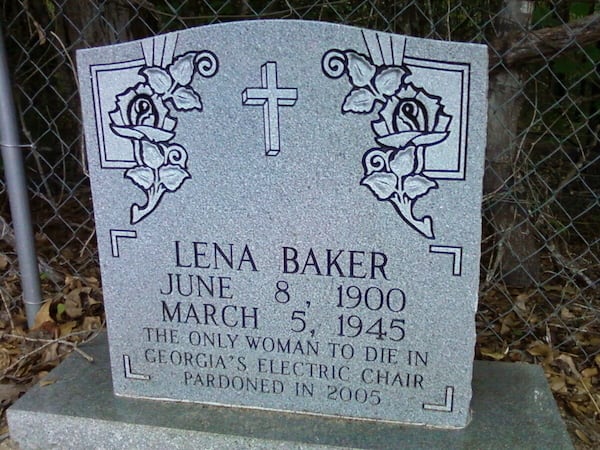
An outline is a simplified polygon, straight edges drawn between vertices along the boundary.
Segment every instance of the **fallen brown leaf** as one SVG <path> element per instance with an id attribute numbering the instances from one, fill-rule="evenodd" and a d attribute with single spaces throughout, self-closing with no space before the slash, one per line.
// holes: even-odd
<path id="1" fill-rule="evenodd" d="M 5 384 L 0 384 L 0 400 L 2 403 L 7 402 L 12 402 L 16 400 L 19 396 L 29 388 L 29 385 L 18 384 L 12 383 Z"/>
<path id="2" fill-rule="evenodd" d="M 34 329 L 41 327 L 43 323 L 50 322 L 54 322 L 50 314 L 50 310 L 52 303 L 51 301 L 47 301 L 42 304 L 40 309 L 36 315 L 34 322 Z"/>
<path id="3" fill-rule="evenodd" d="M 9 264 L 9 260 L 5 253 L 0 252 L 0 270 L 6 270 Z"/>
<path id="4" fill-rule="evenodd" d="M 582 377 L 586 378 L 590 378 L 598 375 L 598 368 L 594 367 L 590 367 L 590 368 L 583 369 L 581 372 Z"/>
<path id="5" fill-rule="evenodd" d="M 489 349 L 482 348 L 480 353 L 484 356 L 489 357 L 495 360 L 500 360 L 504 359 L 508 352 L 508 346 L 505 350 L 501 351 L 497 351 Z"/>
<path id="6" fill-rule="evenodd" d="M 592 442 L 587 436 L 584 432 L 577 428 L 576 430 L 575 428 L 575 433 L 580 440 L 589 445 L 592 445 Z"/>

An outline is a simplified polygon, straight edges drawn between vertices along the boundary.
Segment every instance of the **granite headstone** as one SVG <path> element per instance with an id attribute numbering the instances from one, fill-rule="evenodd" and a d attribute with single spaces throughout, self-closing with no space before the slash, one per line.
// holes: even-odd
<path id="1" fill-rule="evenodd" d="M 486 125 L 487 51 L 485 46 L 426 40 L 332 24 L 304 21 L 250 21 L 207 26 L 114 46 L 79 51 L 77 57 L 107 322 L 114 393 L 120 396 L 192 402 L 454 428 L 468 425 L 480 257 L 481 193 Z"/>

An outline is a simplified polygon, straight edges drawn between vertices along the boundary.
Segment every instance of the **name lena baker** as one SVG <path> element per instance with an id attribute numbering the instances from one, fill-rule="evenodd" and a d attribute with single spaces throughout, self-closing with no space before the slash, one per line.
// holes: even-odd
<path id="1" fill-rule="evenodd" d="M 291 246 L 282 246 L 280 250 L 281 259 L 278 265 L 283 274 L 311 275 L 374 280 L 380 278 L 387 280 L 386 267 L 389 259 L 384 252 L 371 251 L 335 249 L 316 250 L 310 247 L 303 251 Z M 259 272 L 257 264 L 250 247 L 246 244 L 242 247 L 234 244 L 223 244 L 193 241 L 184 249 L 185 244 L 180 241 L 174 241 L 175 267 L 182 268 L 206 269 Z M 172 284 L 169 290 L 173 289 Z"/>

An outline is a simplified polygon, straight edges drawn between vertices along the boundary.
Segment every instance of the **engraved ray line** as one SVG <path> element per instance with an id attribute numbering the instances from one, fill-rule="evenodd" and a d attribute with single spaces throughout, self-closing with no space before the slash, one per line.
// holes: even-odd
<path id="1" fill-rule="evenodd" d="M 140 46 L 142 53 L 143 56 L 145 61 L 147 60 L 144 48 L 144 46 L 141 42 L 140 45 Z"/>
<path id="2" fill-rule="evenodd" d="M 361 32 L 365 46 L 370 57 L 371 61 L 374 61 L 373 55 L 372 55 L 368 41 L 364 30 L 361 31 Z"/>
<path id="3" fill-rule="evenodd" d="M 152 56 L 148 54 L 148 47 L 149 43 L 145 42 L 142 42 L 140 45 L 142 49 L 142 52 L 146 66 L 151 65 L 151 61 L 149 58 Z"/>
<path id="4" fill-rule="evenodd" d="M 167 38 L 165 38 L 161 47 L 160 63 L 160 67 L 165 67 L 165 53 L 167 45 L 166 44 Z"/>
<path id="5" fill-rule="evenodd" d="M 174 57 L 179 35 L 177 33 L 174 38 L 170 35 L 166 40 L 165 47 L 163 52 L 163 56 L 162 67 L 166 67 L 169 64 L 173 62 Z"/>
<path id="6" fill-rule="evenodd" d="M 384 55 L 383 49 L 381 43 L 380 36 L 378 33 L 375 35 L 377 44 L 379 49 L 379 52 L 384 63 L 384 64 L 388 64 L 388 62 L 386 60 L 385 53 Z"/>
<path id="7" fill-rule="evenodd" d="M 156 45 L 156 40 L 160 38 L 154 38 L 152 41 L 152 65 L 155 65 Z"/>
<path id="8" fill-rule="evenodd" d="M 403 66 L 403 61 L 404 55 L 406 48 L 406 38 L 394 36 L 390 38 L 390 44 L 392 60 L 393 64 L 397 66 Z"/>
<path id="9" fill-rule="evenodd" d="M 399 65 L 402 65 L 403 63 L 403 59 L 405 54 L 406 48 L 406 43 L 407 39 L 405 38 L 403 38 L 402 41 L 402 49 L 401 58 L 399 62 Z"/>

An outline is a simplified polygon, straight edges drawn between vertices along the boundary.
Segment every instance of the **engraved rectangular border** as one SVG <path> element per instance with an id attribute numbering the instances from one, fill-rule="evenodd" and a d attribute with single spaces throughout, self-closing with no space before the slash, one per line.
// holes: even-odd
<path id="1" fill-rule="evenodd" d="M 96 126 L 97 143 L 100 159 L 100 164 L 101 168 L 114 169 L 126 169 L 136 166 L 134 159 L 126 160 L 111 159 L 107 151 L 104 133 L 106 126 L 104 120 L 110 111 L 104 111 L 100 93 L 99 73 L 104 72 L 119 71 L 125 69 L 129 69 L 143 66 L 145 62 L 143 58 L 117 63 L 90 65 L 90 74 L 92 82 L 92 93 Z"/>
<path id="2" fill-rule="evenodd" d="M 468 131 L 468 122 L 470 98 L 470 79 L 471 63 L 450 62 L 427 59 L 408 56 L 404 56 L 404 64 L 409 67 L 418 67 L 432 70 L 436 70 L 459 73 L 461 78 L 460 95 L 461 100 L 460 109 L 459 144 L 456 165 L 456 169 L 442 170 L 429 170 L 425 169 L 423 173 L 430 178 L 448 180 L 466 180 L 466 174 L 467 143 Z"/>

